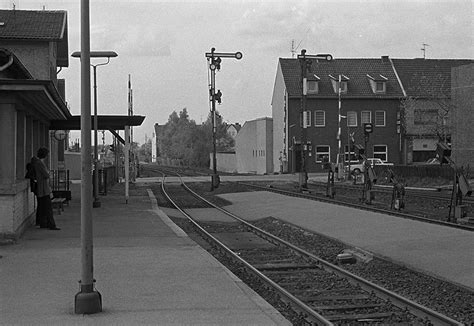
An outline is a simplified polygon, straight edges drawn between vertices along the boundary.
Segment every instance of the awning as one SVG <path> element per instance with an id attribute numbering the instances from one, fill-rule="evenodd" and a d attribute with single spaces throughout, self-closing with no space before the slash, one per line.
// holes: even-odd
<path id="1" fill-rule="evenodd" d="M 146 116 L 140 116 L 136 115 L 132 116 L 125 115 L 121 116 L 117 115 L 97 115 L 98 123 L 98 130 L 124 130 L 126 126 L 140 126 L 143 122 Z M 49 127 L 50 130 L 81 130 L 81 116 L 73 116 L 65 120 L 51 120 L 51 123 Z M 94 130 L 94 116 L 91 116 L 91 129 Z"/>

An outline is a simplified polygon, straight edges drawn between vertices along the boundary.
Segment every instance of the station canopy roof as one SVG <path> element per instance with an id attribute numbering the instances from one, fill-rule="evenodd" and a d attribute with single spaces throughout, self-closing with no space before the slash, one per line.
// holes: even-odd
<path id="1" fill-rule="evenodd" d="M 140 116 L 136 115 L 132 116 L 125 115 L 121 116 L 117 115 L 97 115 L 98 123 L 98 130 L 124 130 L 126 126 L 140 126 L 143 122 L 146 116 Z M 81 130 L 81 116 L 73 116 L 65 120 L 51 120 L 51 123 L 49 127 L 50 130 Z M 91 129 L 94 130 L 94 116 L 91 116 Z"/>

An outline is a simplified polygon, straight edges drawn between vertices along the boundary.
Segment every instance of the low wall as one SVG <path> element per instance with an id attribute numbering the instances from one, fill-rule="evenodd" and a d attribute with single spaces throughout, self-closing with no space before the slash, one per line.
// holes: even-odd
<path id="1" fill-rule="evenodd" d="M 230 152 L 228 153 L 216 153 L 217 169 L 217 171 L 223 172 L 236 173 L 237 171 L 236 156 L 235 152 Z M 210 155 L 210 169 L 213 170 L 213 166 L 212 153 Z"/>
<path id="2" fill-rule="evenodd" d="M 2 217 L 0 220 L 0 239 L 3 238 L 18 239 L 23 234 L 24 230 L 30 226 L 34 221 L 32 217 L 35 211 L 35 195 L 30 191 L 29 184 L 27 180 L 22 181 L 17 183 L 10 193 L 0 194 L 0 216 Z"/>

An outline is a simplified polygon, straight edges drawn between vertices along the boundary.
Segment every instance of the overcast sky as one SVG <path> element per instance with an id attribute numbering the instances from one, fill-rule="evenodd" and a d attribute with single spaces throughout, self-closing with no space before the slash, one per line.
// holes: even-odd
<path id="1" fill-rule="evenodd" d="M 431 1 L 314 1 L 196 1 L 149 1 L 91 0 L 91 50 L 113 50 L 119 54 L 106 66 L 98 67 L 98 114 L 127 114 L 127 92 L 128 74 L 132 79 L 135 114 L 147 116 L 142 126 L 134 129 L 135 140 L 143 144 L 146 133 L 150 138 L 155 123 L 165 124 L 172 111 L 180 111 L 186 107 L 190 117 L 198 123 L 205 120 L 209 112 L 208 89 L 208 70 L 205 55 L 214 46 L 217 52 L 243 52 L 243 60 L 224 59 L 216 78 L 216 88 L 222 91 L 222 104 L 217 107 L 226 122 L 235 123 L 271 115 L 271 100 L 278 58 L 291 56 L 292 39 L 298 52 L 304 47 L 308 54 L 329 53 L 336 58 L 375 58 L 385 55 L 396 58 L 409 58 L 422 57 L 422 43 L 427 43 L 426 58 L 473 58 L 473 6 L 471 0 Z M 1 9 L 11 8 L 14 2 L 17 9 L 52 10 L 68 10 L 69 52 L 80 51 L 80 0 L 74 0 L 0 0 Z M 73 115 L 80 115 L 80 64 L 78 59 L 71 58 L 69 67 L 62 70 L 58 78 L 66 78 L 66 97 Z M 92 63 L 101 62 L 92 58 Z"/>

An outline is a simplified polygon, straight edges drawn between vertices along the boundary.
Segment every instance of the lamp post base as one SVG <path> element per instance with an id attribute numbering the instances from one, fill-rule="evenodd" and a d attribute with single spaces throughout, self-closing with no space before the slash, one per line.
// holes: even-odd
<path id="1" fill-rule="evenodd" d="M 306 172 L 300 172 L 299 175 L 299 187 L 300 191 L 305 190 L 307 190 L 307 184 L 308 176 Z"/>
<path id="2" fill-rule="evenodd" d="M 79 291 L 75 296 L 75 314 L 92 314 L 102 312 L 102 300 L 101 295 L 98 291 L 86 292 L 82 292 L 82 289 L 80 293 Z"/>
<path id="3" fill-rule="evenodd" d="M 98 199 L 94 199 L 93 204 L 93 208 L 97 208 L 101 207 L 101 203 Z"/>
<path id="4" fill-rule="evenodd" d="M 218 174 L 212 174 L 211 177 L 211 191 L 212 191 L 217 188 L 219 187 L 220 182 L 220 178 Z"/>

